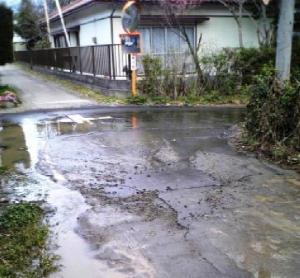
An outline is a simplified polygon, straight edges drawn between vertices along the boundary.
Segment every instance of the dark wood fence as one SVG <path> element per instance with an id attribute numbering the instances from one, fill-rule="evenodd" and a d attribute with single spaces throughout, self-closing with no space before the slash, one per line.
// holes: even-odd
<path id="1" fill-rule="evenodd" d="M 54 70 L 58 70 L 97 77 L 115 80 L 116 79 L 123 79 L 127 78 L 126 68 L 128 68 L 128 55 L 122 52 L 121 45 L 114 44 L 116 45 L 103 45 L 95 46 L 77 47 L 65 48 L 47 49 L 28 51 L 19 51 L 15 52 L 15 61 L 27 63 L 32 65 L 43 66 Z"/>

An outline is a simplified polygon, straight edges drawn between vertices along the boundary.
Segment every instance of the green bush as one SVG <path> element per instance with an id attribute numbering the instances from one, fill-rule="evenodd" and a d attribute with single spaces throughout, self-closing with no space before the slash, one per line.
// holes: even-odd
<path id="1" fill-rule="evenodd" d="M 235 50 L 234 54 L 234 58 L 232 62 L 231 70 L 235 73 L 241 77 L 241 83 L 244 85 L 253 83 L 253 77 L 261 73 L 262 69 L 266 66 L 274 66 L 275 58 L 275 49 L 267 47 L 262 47 L 260 48 L 242 48 Z"/>
<path id="2" fill-rule="evenodd" d="M 253 76 L 259 74 L 264 66 L 274 64 L 275 56 L 275 51 L 271 48 L 263 47 L 261 48 L 244 48 L 232 49 L 226 48 L 215 54 L 204 56 L 201 60 L 204 72 L 206 73 L 206 86 L 208 90 L 217 91 L 224 96 L 233 95 L 239 93 L 239 91 L 244 89 L 241 87 L 247 86 L 253 82 Z"/>
<path id="3" fill-rule="evenodd" d="M 152 97 L 161 95 L 161 87 L 162 67 L 161 62 L 159 58 L 152 57 L 148 55 L 145 55 L 142 60 L 142 62 L 144 70 L 144 78 L 140 81 L 139 85 L 139 89 L 143 95 Z"/>
<path id="4" fill-rule="evenodd" d="M 173 68 L 163 69 L 160 59 L 147 56 L 143 57 L 143 64 L 145 75 L 139 85 L 140 92 L 145 96 L 157 103 L 161 100 L 168 99 L 172 100 L 193 98 L 207 102 L 221 102 L 239 97 L 245 101 L 251 95 L 253 83 L 257 88 L 257 79 L 266 75 L 265 68 L 274 68 L 275 60 L 275 49 L 268 47 L 263 47 L 259 48 L 250 48 L 224 49 L 218 53 L 207 55 L 201 58 L 201 64 L 204 74 L 202 86 L 196 85 L 195 78 L 185 74 L 185 68 L 179 69 Z M 294 40 L 293 64 L 292 75 L 294 80 L 300 76 L 300 40 Z"/>
<path id="5" fill-rule="evenodd" d="M 128 97 L 126 100 L 128 104 L 133 104 L 138 105 L 145 104 L 147 102 L 147 98 L 143 96 L 130 96 L 132 97 Z"/>
<path id="6" fill-rule="evenodd" d="M 272 146 L 276 148 L 273 152 L 278 156 L 279 152 L 278 147 L 285 148 L 285 147 L 291 150 L 300 151 L 300 83 L 289 83 L 283 84 L 278 81 L 275 76 L 275 70 L 269 67 L 262 68 L 261 74 L 256 76 L 252 87 L 252 94 L 247 108 L 246 127 L 250 137 L 257 142 L 262 149 L 269 151 L 272 156 Z"/>

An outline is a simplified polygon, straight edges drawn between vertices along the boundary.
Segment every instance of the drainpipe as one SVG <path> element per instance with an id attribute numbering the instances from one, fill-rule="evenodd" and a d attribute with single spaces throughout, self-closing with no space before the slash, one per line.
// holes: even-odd
<path id="1" fill-rule="evenodd" d="M 111 50 L 109 54 L 110 56 L 111 54 L 111 58 L 112 68 L 111 66 L 113 73 L 113 79 L 115 79 L 115 65 L 114 48 L 114 30 L 113 21 L 114 15 L 116 11 L 116 9 L 113 9 L 113 10 L 110 16 L 111 34 Z"/>

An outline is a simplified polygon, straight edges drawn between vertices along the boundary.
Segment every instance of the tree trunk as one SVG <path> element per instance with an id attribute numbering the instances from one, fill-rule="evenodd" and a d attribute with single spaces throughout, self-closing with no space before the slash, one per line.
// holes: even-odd
<path id="1" fill-rule="evenodd" d="M 290 79 L 291 58 L 292 50 L 292 43 L 294 22 L 295 4 L 295 0 L 281 0 L 280 6 L 280 10 L 278 27 L 277 36 L 276 59 L 276 68 L 278 77 L 281 81 L 285 81 Z"/>

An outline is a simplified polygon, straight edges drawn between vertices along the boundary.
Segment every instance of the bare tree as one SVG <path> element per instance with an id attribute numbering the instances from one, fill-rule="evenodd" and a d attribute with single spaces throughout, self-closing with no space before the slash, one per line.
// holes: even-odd
<path id="1" fill-rule="evenodd" d="M 272 24 L 268 17 L 267 7 L 270 1 L 264 0 L 218 0 L 218 2 L 228 9 L 232 15 L 237 25 L 238 29 L 239 45 L 241 48 L 244 47 L 243 36 L 243 32 L 242 19 L 245 17 L 251 20 L 254 25 L 256 29 L 257 36 L 259 45 L 261 46 L 266 45 L 270 46 L 272 44 L 274 36 L 274 29 Z"/>
<path id="2" fill-rule="evenodd" d="M 200 63 L 199 52 L 201 44 L 202 36 L 199 36 L 197 43 L 195 44 L 189 36 L 186 27 L 179 18 L 188 11 L 186 10 L 190 10 L 202 4 L 203 0 L 160 0 L 160 3 L 164 10 L 164 15 L 167 25 L 175 30 L 174 31 L 178 33 L 181 37 L 187 44 L 190 53 L 196 70 L 197 76 L 197 81 L 201 84 L 203 80 L 203 74 Z"/>
<path id="3" fill-rule="evenodd" d="M 238 31 L 239 45 L 242 49 L 244 47 L 243 36 L 243 30 L 242 21 L 244 10 L 244 5 L 246 1 L 247 0 L 234 0 L 230 1 L 226 0 L 217 0 L 222 4 L 229 10 L 233 17 L 237 25 Z"/>

